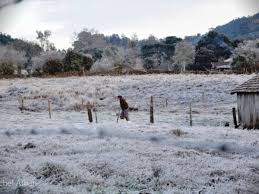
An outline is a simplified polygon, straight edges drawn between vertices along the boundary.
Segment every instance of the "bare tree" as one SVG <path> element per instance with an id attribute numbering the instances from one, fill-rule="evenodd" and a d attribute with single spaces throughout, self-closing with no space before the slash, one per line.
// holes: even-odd
<path id="1" fill-rule="evenodd" d="M 43 31 L 45 32 L 37 31 L 36 30 L 37 35 L 36 39 L 39 40 L 40 44 L 43 49 L 43 50 L 48 51 L 52 50 L 56 50 L 56 49 L 53 43 L 50 42 L 49 39 L 51 35 L 51 31 L 47 30 Z"/>
<path id="2" fill-rule="evenodd" d="M 175 49 L 175 53 L 173 57 L 173 66 L 179 68 L 181 72 L 185 72 L 186 70 L 187 65 L 193 64 L 194 63 L 195 55 L 195 47 L 192 45 L 184 41 L 180 41 L 182 42 L 177 43 Z"/>

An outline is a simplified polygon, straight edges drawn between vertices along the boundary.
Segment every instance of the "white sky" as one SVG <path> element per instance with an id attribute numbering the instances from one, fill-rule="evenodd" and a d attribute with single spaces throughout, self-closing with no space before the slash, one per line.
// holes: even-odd
<path id="1" fill-rule="evenodd" d="M 84 28 L 95 28 L 100 32 L 108 35 L 113 33 L 124 34 L 130 37 L 134 32 L 141 38 L 145 38 L 152 34 L 160 38 L 172 35 L 181 37 L 207 32 L 209 28 L 224 24 L 236 18 L 244 16 L 252 15 L 259 12 L 259 0 L 164 0 L 72 0 L 25 0 L 22 3 L 0 10 L 0 31 L 10 34 L 16 37 L 34 41 L 36 36 L 35 30 L 51 30 L 53 34 L 51 40 L 55 43 L 58 48 L 68 48 L 71 44 L 75 32 L 78 32 Z"/>

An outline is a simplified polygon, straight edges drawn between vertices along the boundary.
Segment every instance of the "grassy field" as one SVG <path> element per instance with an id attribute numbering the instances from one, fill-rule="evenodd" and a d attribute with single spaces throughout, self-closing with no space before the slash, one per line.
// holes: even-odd
<path id="1" fill-rule="evenodd" d="M 259 193 L 259 132 L 232 128 L 232 121 L 231 108 L 236 106 L 236 96 L 230 95 L 230 91 L 239 84 L 249 79 L 252 75 L 145 75 L 141 76 L 107 77 L 103 76 L 40 79 L 36 78 L 26 79 L 0 80 L 0 193 L 8 193 L 22 191 L 26 193 L 175 193 Z M 131 107 L 138 108 L 138 112 L 130 112 L 130 123 L 120 119 L 118 123 L 116 115 L 119 111 L 119 104 L 115 97 L 119 94 L 125 96 Z M 84 103 L 88 102 L 95 102 L 97 106 L 98 123 L 88 123 L 86 110 L 81 108 L 82 98 Z M 151 94 L 155 98 L 155 123 L 151 125 L 149 121 L 149 101 Z M 192 101 L 193 117 L 193 127 L 189 127 L 189 105 Z M 50 120 L 48 113 L 48 98 L 51 102 L 52 116 Z M 22 113 L 19 109 L 22 97 L 24 101 L 24 106 L 27 110 Z M 230 127 L 224 127 L 226 122 L 230 122 Z"/>

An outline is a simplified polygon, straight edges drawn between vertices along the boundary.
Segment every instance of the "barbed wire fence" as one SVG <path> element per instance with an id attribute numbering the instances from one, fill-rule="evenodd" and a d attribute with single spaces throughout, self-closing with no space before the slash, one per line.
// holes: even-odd
<path id="1" fill-rule="evenodd" d="M 174 122 L 179 123 L 185 126 L 225 126 L 227 127 L 231 125 L 236 126 L 235 118 L 233 113 L 234 120 L 231 120 L 232 108 L 230 108 L 226 119 L 226 112 L 221 115 L 210 110 L 208 103 L 208 99 L 205 97 L 205 93 L 202 93 L 201 102 L 203 103 L 196 104 L 190 97 L 189 103 L 180 106 L 174 105 L 177 103 L 172 103 L 169 98 L 163 98 L 154 96 L 150 96 L 144 108 L 139 106 L 139 103 L 131 99 L 126 97 L 126 98 L 130 105 L 129 109 L 131 118 L 132 123 L 137 117 L 143 117 L 137 119 L 139 122 L 158 123 L 167 123 L 174 124 Z M 97 101 L 98 97 L 98 90 L 97 88 L 93 101 L 87 101 L 83 98 L 79 101 L 74 104 L 74 110 L 69 110 L 71 111 L 87 113 L 87 118 L 90 123 L 101 123 L 104 121 L 103 116 L 103 112 L 107 112 L 110 113 L 110 117 L 115 116 L 114 121 L 119 122 L 120 107 L 118 101 L 118 106 L 112 108 L 100 106 Z M 48 112 L 48 116 L 50 120 L 54 116 L 56 111 L 55 108 L 52 108 L 52 100 L 49 96 L 37 97 L 28 97 L 18 96 L 18 102 L 19 106 L 18 108 L 22 113 L 27 112 Z M 41 101 L 41 106 L 39 110 L 36 110 L 30 107 L 32 100 L 33 102 L 32 104 L 34 107 L 37 102 Z M 61 103 L 59 109 L 62 110 L 62 105 Z M 208 121 L 208 124 L 204 123 Z M 221 120 L 222 116 L 224 119 Z"/>

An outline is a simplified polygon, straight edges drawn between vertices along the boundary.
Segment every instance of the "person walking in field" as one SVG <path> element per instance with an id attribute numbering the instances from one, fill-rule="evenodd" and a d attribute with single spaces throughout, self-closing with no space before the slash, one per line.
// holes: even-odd
<path id="1" fill-rule="evenodd" d="M 119 98 L 121 110 L 120 118 L 123 119 L 125 118 L 128 122 L 129 120 L 128 111 L 129 107 L 128 104 L 125 99 L 121 96 L 117 96 L 118 100 Z"/>

